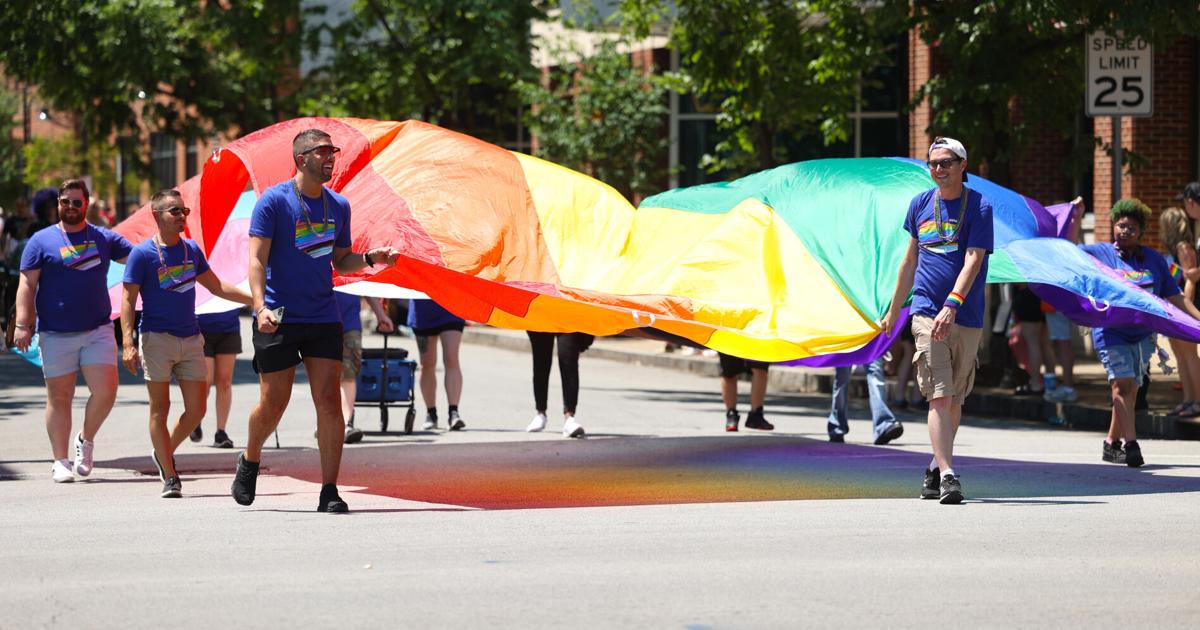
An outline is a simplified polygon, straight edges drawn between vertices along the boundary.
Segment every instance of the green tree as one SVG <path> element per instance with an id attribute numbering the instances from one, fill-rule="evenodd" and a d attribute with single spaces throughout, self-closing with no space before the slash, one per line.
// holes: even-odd
<path id="1" fill-rule="evenodd" d="M 665 175 L 665 153 L 668 141 L 664 129 L 668 109 L 665 102 L 665 89 L 642 69 L 635 67 L 629 55 L 621 51 L 621 42 L 607 38 L 601 42 L 594 53 L 584 59 L 577 48 L 556 51 L 557 62 L 545 83 L 528 81 L 520 83 L 520 92 L 529 106 L 527 119 L 530 130 L 537 136 L 539 157 L 588 174 L 613 186 L 630 198 L 659 191 Z"/>
<path id="2" fill-rule="evenodd" d="M 1076 135 L 1076 117 L 1082 113 L 1084 97 L 1085 35 L 1096 30 L 1118 31 L 1146 37 L 1161 46 L 1200 30 L 1200 15 L 1194 2 L 1178 1 L 1147 3 L 1122 0 L 1057 0 L 1031 3 L 1020 0 L 984 0 L 970 3 L 921 0 L 914 4 L 914 16 L 922 38 L 934 47 L 939 71 L 916 95 L 917 100 L 928 97 L 933 116 L 929 132 L 952 134 L 970 146 L 976 163 L 987 166 L 989 178 L 1004 184 L 1010 180 L 1011 163 L 1038 133 L 1047 129 L 1069 139 Z M 1094 139 L 1081 137 L 1073 165 L 1091 163 Z"/>
<path id="3" fill-rule="evenodd" d="M 165 131 L 176 137 L 196 136 L 215 128 L 239 133 L 255 129 L 293 111 L 287 81 L 297 63 L 294 29 L 299 15 L 298 0 L 251 0 L 226 3 L 182 0 L 16 0 L 0 11 L 0 63 L 6 75 L 36 87 L 38 96 L 56 110 L 73 114 L 79 149 L 78 160 L 83 167 L 91 141 L 108 142 L 111 136 L 146 129 Z"/>
<path id="4" fill-rule="evenodd" d="M 509 137 L 519 115 L 520 101 L 514 86 L 521 80 L 534 80 L 536 72 L 531 63 L 531 22 L 545 17 L 546 1 L 496 3 L 492 0 L 356 0 L 343 20 L 317 28 L 310 28 L 306 35 L 311 52 L 324 60 L 306 80 L 302 110 L 307 113 L 397 119 L 416 118 L 498 143 Z"/>
<path id="5" fill-rule="evenodd" d="M 34 190 L 47 187 L 56 187 L 66 179 L 77 176 L 80 172 L 80 159 L 77 140 L 71 133 L 56 137 L 33 139 L 23 147 L 25 166 L 23 184 Z M 93 199 L 112 199 L 116 197 L 117 180 L 116 165 L 116 147 L 108 143 L 92 143 L 84 157 L 82 171 L 92 177 L 91 195 Z M 126 190 L 137 190 L 142 182 L 136 174 L 126 172 Z"/>
<path id="6" fill-rule="evenodd" d="M 22 187 L 21 173 L 22 169 L 20 144 L 13 138 L 14 118 L 19 112 L 20 96 L 0 85 L 0 207 L 6 207 L 13 203 L 20 194 Z"/>
<path id="7" fill-rule="evenodd" d="M 679 52 L 681 70 L 670 75 L 674 89 L 718 105 L 717 126 L 727 135 L 707 162 L 710 171 L 722 170 L 737 174 L 772 167 L 788 158 L 779 139 L 820 133 L 828 144 L 849 137 L 849 112 L 853 110 L 864 77 L 881 64 L 891 63 L 894 51 L 887 43 L 904 31 L 907 10 L 905 4 L 886 0 L 868 12 L 861 4 L 837 0 L 679 0 L 671 16 L 662 0 L 621 0 L 621 10 L 626 26 L 639 36 L 648 33 L 659 23 L 669 23 L 670 46 Z"/>

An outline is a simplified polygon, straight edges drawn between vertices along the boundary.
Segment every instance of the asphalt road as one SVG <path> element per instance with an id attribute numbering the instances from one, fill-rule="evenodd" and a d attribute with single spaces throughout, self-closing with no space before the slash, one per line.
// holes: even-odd
<path id="1" fill-rule="evenodd" d="M 1137 470 L 1100 463 L 1100 435 L 992 419 L 967 418 L 959 437 L 959 469 L 969 501 L 958 507 L 915 499 L 929 451 L 923 418 L 905 414 L 907 433 L 890 447 L 872 447 L 864 401 L 857 401 L 847 445 L 825 442 L 826 399 L 809 396 L 771 396 L 766 410 L 777 431 L 725 433 L 716 379 L 583 357 L 580 420 L 589 432 L 584 441 L 522 431 L 533 414 L 528 354 L 470 345 L 464 347 L 466 431 L 378 435 L 378 411 L 360 408 L 358 423 L 373 433 L 345 452 L 341 482 L 351 515 L 317 515 L 318 466 L 308 389 L 300 382 L 279 432 L 281 450 L 267 449 L 257 502 L 238 507 L 227 494 L 237 451 L 211 449 L 211 414 L 203 444 L 185 443 L 178 456 L 185 499 L 162 500 L 149 457 L 145 389 L 125 374 L 117 406 L 96 441 L 97 470 L 86 483 L 51 483 L 39 371 L 6 354 L 0 360 L 0 628 L 103 628 L 324 626 L 719 627 L 1194 627 L 1200 619 L 1200 555 L 1195 541 L 1200 512 L 1200 450 L 1194 442 L 1145 441 L 1146 467 Z M 256 400 L 257 384 L 246 359 L 237 368 L 231 437 L 244 444 L 246 415 Z M 560 406 L 557 373 L 551 378 L 551 408 Z"/>

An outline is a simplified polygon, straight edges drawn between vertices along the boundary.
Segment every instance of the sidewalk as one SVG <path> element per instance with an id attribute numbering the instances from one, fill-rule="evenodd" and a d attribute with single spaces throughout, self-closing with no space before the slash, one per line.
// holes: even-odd
<path id="1" fill-rule="evenodd" d="M 993 387 L 976 387 L 964 406 L 964 412 L 1090 431 L 1107 432 L 1111 415 L 1110 391 L 1103 368 L 1096 360 L 1077 360 L 1074 368 L 1075 386 L 1080 399 L 1074 403 L 1049 403 L 1040 398 L 1015 396 L 1010 389 Z M 664 352 L 664 343 L 655 340 L 627 337 L 599 337 L 584 356 L 640 365 L 685 371 L 718 378 L 719 370 L 717 358 Z M 1159 371 L 1155 360 L 1151 373 L 1152 384 L 1147 397 L 1151 412 L 1139 412 L 1137 416 L 1138 437 L 1168 439 L 1200 439 L 1200 419 L 1179 419 L 1163 415 L 1180 401 L 1182 394 L 1172 386 L 1179 382 L 1177 374 L 1166 376 Z M 769 392 L 831 393 L 833 369 L 775 366 L 769 372 Z M 529 351 L 529 343 L 525 332 L 473 325 L 466 329 L 463 341 L 517 351 Z M 856 373 L 852 394 L 865 398 L 865 377 Z"/>

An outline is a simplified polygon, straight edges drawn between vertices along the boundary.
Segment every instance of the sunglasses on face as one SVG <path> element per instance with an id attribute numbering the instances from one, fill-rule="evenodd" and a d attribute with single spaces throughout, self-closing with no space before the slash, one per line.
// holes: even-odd
<path id="1" fill-rule="evenodd" d="M 84 202 L 82 199 L 74 199 L 66 197 L 60 197 L 59 200 L 60 205 L 69 206 L 79 209 L 83 208 Z"/>
<path id="2" fill-rule="evenodd" d="M 174 207 L 172 208 L 164 209 L 156 212 L 167 214 L 175 217 L 182 216 L 188 216 L 190 213 L 190 209 L 186 207 Z"/>
<path id="3" fill-rule="evenodd" d="M 300 155 L 314 154 L 321 159 L 327 159 L 340 152 L 341 148 L 331 145 L 318 145 L 320 146 L 313 147 L 301 152 Z"/>
<path id="4" fill-rule="evenodd" d="M 955 157 L 956 158 L 947 158 L 939 160 L 930 160 L 928 163 L 929 169 L 934 170 L 940 168 L 948 169 L 955 164 L 961 161 L 963 159 Z"/>

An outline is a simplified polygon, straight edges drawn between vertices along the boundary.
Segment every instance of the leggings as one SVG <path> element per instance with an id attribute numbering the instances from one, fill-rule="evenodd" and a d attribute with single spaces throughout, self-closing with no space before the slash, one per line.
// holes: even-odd
<path id="1" fill-rule="evenodd" d="M 578 361 L 579 355 L 591 345 L 595 337 L 581 333 L 551 333 L 527 331 L 532 346 L 533 364 L 533 387 L 537 412 L 544 412 L 547 407 L 549 377 L 552 366 L 555 340 L 557 337 L 559 366 L 563 392 L 564 413 L 574 414 L 578 400 L 579 380 Z"/>

